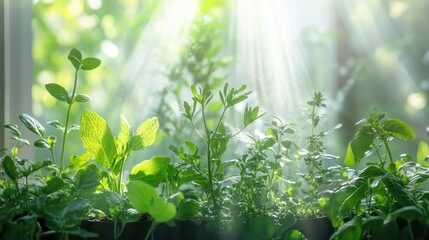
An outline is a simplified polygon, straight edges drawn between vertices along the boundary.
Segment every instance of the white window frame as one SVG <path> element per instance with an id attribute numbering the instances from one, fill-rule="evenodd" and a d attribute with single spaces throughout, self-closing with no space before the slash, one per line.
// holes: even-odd
<path id="1" fill-rule="evenodd" d="M 17 124 L 25 135 L 25 138 L 31 137 L 20 123 L 18 116 L 22 113 L 32 114 L 32 86 L 33 82 L 32 35 L 32 30 L 31 26 L 32 18 L 32 2 L 29 0 L 5 0 L 1 3 L 1 11 L 0 15 L 2 22 L 0 29 L 2 36 L 0 50 L 1 57 L 0 62 L 0 71 L 1 75 L 0 84 L 0 125 L 0 148 L 6 147 L 9 148 L 14 144 L 11 139 L 9 132 L 3 128 L 3 124 L 13 123 Z M 20 157 L 31 158 L 33 154 L 32 148 L 22 148 L 20 153 Z"/>

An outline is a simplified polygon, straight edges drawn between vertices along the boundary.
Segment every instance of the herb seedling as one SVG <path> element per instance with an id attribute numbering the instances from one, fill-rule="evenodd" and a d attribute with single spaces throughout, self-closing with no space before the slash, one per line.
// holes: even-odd
<path id="1" fill-rule="evenodd" d="M 245 92 L 246 86 L 243 86 L 238 89 L 232 88 L 230 90 L 227 82 L 224 86 L 223 91 L 219 91 L 219 96 L 223 107 L 213 128 L 211 128 L 206 116 L 210 103 L 213 98 L 212 92 L 207 88 L 199 89 L 193 84 L 191 88 L 193 99 L 193 103 L 184 102 L 184 115 L 189 121 L 198 136 L 204 141 L 206 154 L 205 159 L 206 169 L 200 165 L 199 157 L 192 157 L 192 155 L 186 155 L 178 149 L 172 146 L 171 149 L 181 158 L 188 163 L 194 169 L 196 174 L 200 175 L 205 181 L 199 181 L 202 188 L 207 195 L 210 203 L 211 209 L 215 214 L 215 216 L 219 216 L 222 199 L 221 190 L 221 183 L 224 179 L 224 168 L 225 164 L 222 160 L 222 156 L 226 150 L 229 140 L 241 132 L 249 125 L 263 115 L 259 111 L 259 107 L 252 108 L 247 106 L 245 108 L 243 120 L 243 127 L 233 134 L 227 132 L 224 122 L 227 112 L 234 106 L 246 100 L 251 92 Z M 196 127 L 195 118 L 199 112 L 203 127 L 203 133 Z M 194 153 L 198 152 L 195 144 L 186 143 L 190 148 L 196 150 Z"/>

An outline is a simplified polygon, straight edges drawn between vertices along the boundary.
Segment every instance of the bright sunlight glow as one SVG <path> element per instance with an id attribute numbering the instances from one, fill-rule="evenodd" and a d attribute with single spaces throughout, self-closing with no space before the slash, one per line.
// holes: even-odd
<path id="1" fill-rule="evenodd" d="M 299 117 L 300 113 L 299 109 L 305 105 L 305 99 L 309 98 L 312 88 L 309 84 L 309 80 L 304 62 L 301 56 L 301 50 L 299 46 L 295 41 L 297 37 L 290 28 L 290 20 L 285 3 L 285 1 L 277 0 L 270 1 L 258 0 L 250 0 L 244 1 L 236 0 L 234 9 L 235 11 L 236 31 L 237 36 L 236 49 L 236 63 L 235 70 L 236 80 L 242 83 L 248 84 L 258 97 L 258 99 L 265 108 L 276 115 L 281 115 L 291 117 Z"/>
<path id="2" fill-rule="evenodd" d="M 176 61 L 179 56 L 180 50 L 187 41 L 188 30 L 194 18 L 197 8 L 197 0 L 162 0 L 152 16 L 150 20 L 144 28 L 135 46 L 131 56 L 127 61 L 126 77 L 129 83 L 133 96 L 141 96 L 136 101 L 142 101 L 134 105 L 149 105 L 149 96 L 155 96 L 155 92 L 163 87 L 167 82 L 164 74 L 168 71 L 164 67 L 169 67 Z"/>

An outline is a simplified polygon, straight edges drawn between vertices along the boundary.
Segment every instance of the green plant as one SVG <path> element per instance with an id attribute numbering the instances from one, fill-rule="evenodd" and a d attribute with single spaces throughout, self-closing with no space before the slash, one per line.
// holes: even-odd
<path id="1" fill-rule="evenodd" d="M 369 236 L 380 236 L 380 230 L 394 235 L 406 233 L 410 239 L 414 239 L 410 223 L 414 220 L 418 221 L 422 229 L 427 229 L 426 223 L 420 219 L 425 215 L 426 194 L 421 187 L 427 180 L 429 176 L 426 174 L 429 169 L 425 166 L 422 159 L 419 160 L 421 164 L 412 161 L 411 156 L 403 154 L 396 161 L 390 147 L 389 141 L 396 139 L 409 140 L 415 137 L 415 133 L 409 125 L 399 119 L 385 119 L 385 114 L 379 114 L 374 110 L 368 118 L 360 121 L 361 126 L 350 143 L 346 155 L 345 164 L 352 166 L 363 158 L 368 157 L 375 152 L 376 162 L 367 161 L 365 168 L 357 172 L 348 180 L 341 183 L 331 196 L 328 205 L 328 215 L 332 220 L 335 227 L 341 226 L 333 237 L 337 239 L 349 234 L 358 238 L 364 235 Z M 407 227 L 399 228 L 396 218 L 406 219 Z M 353 218 L 342 226 L 345 217 Z M 419 151 L 424 151 L 424 147 L 420 147 Z M 419 152 L 420 158 L 425 153 Z M 411 213 L 417 213 L 413 218 Z"/>
<path id="2" fill-rule="evenodd" d="M 296 201 L 293 199 L 299 190 L 300 182 L 295 180 L 295 173 L 297 169 L 297 163 L 295 156 L 298 146 L 292 141 L 292 135 L 295 131 L 293 124 L 287 123 L 283 123 L 280 119 L 275 118 L 268 126 L 265 136 L 259 138 L 248 136 L 253 140 L 246 153 L 234 162 L 237 167 L 239 172 L 239 179 L 233 183 L 230 189 L 231 201 L 231 209 L 233 220 L 244 239 L 276 239 L 280 238 L 289 239 L 299 239 L 297 230 L 293 230 L 292 227 L 295 223 Z"/>
<path id="3" fill-rule="evenodd" d="M 95 184 L 91 182 L 96 174 L 89 168 L 82 169 L 73 176 L 68 177 L 62 176 L 62 178 L 56 175 L 57 169 L 50 160 L 38 161 L 34 161 L 26 159 L 20 159 L 18 156 L 19 149 L 23 144 L 27 145 L 28 141 L 22 138 L 21 133 L 16 125 L 6 125 L 6 127 L 12 130 L 13 138 L 18 142 L 12 149 L 10 155 L 4 156 L 1 160 L 1 165 L 0 172 L 2 176 L 1 184 L 0 211 L 0 230 L 4 239 L 37 239 L 54 233 L 60 239 L 67 239 L 69 234 L 76 235 L 83 237 L 94 237 L 95 235 L 80 228 L 79 226 L 82 221 L 87 218 L 87 213 L 89 209 L 89 202 L 81 197 L 81 192 L 95 191 Z M 42 129 L 41 125 L 37 125 L 41 131 Z"/>
<path id="4" fill-rule="evenodd" d="M 320 121 L 324 116 L 320 109 L 326 107 L 325 102 L 326 98 L 319 92 L 315 92 L 312 100 L 306 103 L 311 107 L 308 111 L 308 118 L 310 125 L 310 133 L 306 140 L 308 144 L 306 148 L 300 148 L 298 154 L 300 157 L 304 158 L 304 161 L 308 169 L 304 170 L 304 173 L 299 173 L 308 187 L 302 186 L 301 190 L 303 193 L 302 200 L 298 200 L 297 215 L 302 216 L 313 216 L 324 215 L 324 209 L 330 193 L 330 189 L 326 186 L 335 184 L 336 180 L 335 175 L 341 170 L 336 166 L 330 167 L 326 170 L 323 165 L 323 160 L 333 159 L 337 159 L 337 156 L 326 153 L 326 148 L 322 139 L 333 130 L 316 132 L 316 129 L 319 125 Z M 332 129 L 334 130 L 342 126 L 339 124 Z"/>
<path id="5" fill-rule="evenodd" d="M 56 120 L 48 122 L 48 124 L 53 126 L 62 131 L 63 135 L 61 151 L 61 157 L 59 163 L 59 170 L 61 175 L 63 168 L 63 166 L 65 149 L 67 136 L 71 131 L 75 130 L 79 130 L 79 126 L 75 125 L 69 126 L 70 111 L 72 106 L 75 102 L 85 102 L 90 101 L 91 98 L 85 94 L 76 94 L 78 70 L 92 70 L 96 68 L 100 65 L 101 61 L 99 59 L 91 57 L 83 58 L 81 52 L 76 49 L 72 49 L 67 57 L 75 68 L 75 75 L 74 80 L 73 89 L 71 93 L 67 92 L 63 87 L 55 83 L 47 84 L 45 86 L 48 92 L 54 97 L 58 100 L 67 103 L 68 105 L 64 126 L 63 126 Z M 49 144 L 56 140 L 48 139 L 44 139 L 44 135 L 43 132 L 38 131 L 34 133 L 39 135 L 42 139 L 36 142 L 38 147 L 45 147 L 50 149 L 52 154 L 53 161 L 55 162 L 53 151 L 53 144 Z"/>
<path id="6" fill-rule="evenodd" d="M 91 100 L 86 94 L 76 94 L 77 78 L 77 70 L 91 70 L 97 68 L 101 61 L 91 57 L 82 59 L 82 55 L 77 49 L 72 49 L 68 57 L 76 70 L 73 90 L 70 94 L 60 85 L 53 83 L 46 85 L 46 90 L 59 101 L 66 102 L 68 106 L 64 127 L 56 120 L 47 123 L 63 132 L 63 138 L 60 162 L 56 162 L 54 153 L 57 137 L 52 135 L 46 137 L 46 129 L 38 120 L 27 114 L 23 114 L 18 117 L 26 128 L 39 137 L 34 143 L 35 147 L 49 149 L 52 160 L 36 161 L 18 158 L 18 153 L 20 148 L 26 145 L 30 145 L 29 141 L 23 138 L 18 126 L 13 124 L 8 124 L 4 126 L 12 131 L 12 137 L 16 142 L 15 146 L 11 148 L 10 154 L 6 154 L 1 160 L 4 179 L 1 186 L 2 196 L 1 201 L 2 223 L 2 228 L 5 233 L 4 238 L 20 236 L 26 238 L 37 238 L 50 234 L 59 234 L 59 238 L 68 238 L 69 233 L 86 237 L 94 236 L 94 234 L 87 232 L 79 227 L 80 223 L 87 218 L 87 212 L 89 208 L 89 202 L 82 198 L 81 193 L 95 191 L 95 184 L 88 181 L 97 180 L 97 173 L 90 167 L 84 168 L 76 172 L 65 170 L 63 163 L 67 136 L 71 131 L 80 129 L 78 125 L 69 126 L 70 109 L 74 102 L 85 102 Z"/>
<path id="7" fill-rule="evenodd" d="M 193 99 L 193 103 L 184 102 L 184 111 L 183 115 L 186 117 L 198 136 L 203 140 L 204 144 L 205 157 L 200 157 L 197 145 L 188 141 L 186 144 L 191 151 L 189 155 L 182 146 L 180 149 L 173 146 L 169 147 L 175 152 L 177 156 L 184 160 L 193 171 L 194 176 L 190 180 L 200 186 L 206 196 L 207 206 L 205 206 L 208 212 L 208 216 L 212 216 L 219 219 L 222 208 L 222 203 L 224 200 L 222 194 L 224 186 L 228 180 L 225 175 L 225 167 L 233 162 L 223 160 L 223 155 L 227 149 L 229 140 L 241 132 L 250 124 L 263 115 L 259 113 L 259 107 L 253 108 L 246 106 L 244 111 L 243 122 L 243 126 L 234 133 L 228 133 L 224 123 L 226 115 L 232 107 L 242 102 L 248 98 L 250 92 L 245 92 L 245 85 L 238 89 L 233 88 L 229 89 L 229 85 L 226 83 L 222 91 L 219 91 L 219 96 L 223 107 L 220 111 L 219 118 L 215 121 L 209 121 L 206 117 L 206 113 L 210 107 L 210 103 L 214 96 L 209 88 L 197 89 L 194 84 L 191 88 Z M 199 130 L 195 123 L 198 114 L 204 131 Z M 206 159 L 202 164 L 199 159 Z"/>

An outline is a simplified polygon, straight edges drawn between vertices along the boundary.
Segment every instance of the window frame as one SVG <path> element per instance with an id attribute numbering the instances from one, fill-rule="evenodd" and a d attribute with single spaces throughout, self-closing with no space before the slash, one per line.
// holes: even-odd
<path id="1" fill-rule="evenodd" d="M 33 81 L 32 44 L 32 30 L 31 25 L 33 13 L 32 12 L 32 3 L 27 0 L 3 0 L 1 4 L 0 18 L 3 20 L 0 29 L 2 36 L 0 44 L 1 59 L 0 60 L 0 70 L 1 74 L 0 85 L 1 92 L 0 105 L 0 136 L 2 136 L 0 140 L 0 148 L 6 147 L 10 148 L 13 143 L 9 131 L 5 131 L 3 124 L 13 123 L 18 125 L 27 139 L 29 132 L 24 130 L 24 126 L 20 124 L 19 117 L 20 113 L 32 113 L 32 85 Z M 20 157 L 29 158 L 33 156 L 32 148 L 27 147 L 20 150 Z"/>

